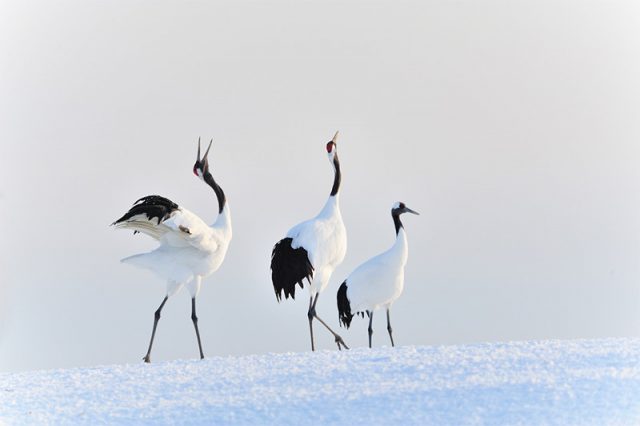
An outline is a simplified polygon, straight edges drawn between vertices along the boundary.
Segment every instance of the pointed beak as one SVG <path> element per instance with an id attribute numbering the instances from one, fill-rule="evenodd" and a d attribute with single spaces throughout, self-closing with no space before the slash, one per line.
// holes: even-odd
<path id="1" fill-rule="evenodd" d="M 409 208 L 405 207 L 404 212 L 411 213 L 416 215 L 420 215 L 419 213 Z"/>
<path id="2" fill-rule="evenodd" d="M 201 164 L 203 169 L 203 171 L 207 169 L 208 165 L 208 154 L 212 145 L 213 140 L 211 139 L 210 143 L 207 149 L 202 157 L 201 156 L 201 141 L 199 136 L 198 143 L 198 147 L 196 164 Z"/>
<path id="3" fill-rule="evenodd" d="M 210 143 L 206 151 L 205 152 L 203 159 L 206 160 L 210 149 L 212 145 L 213 139 L 212 140 L 211 138 Z"/>
<path id="4" fill-rule="evenodd" d="M 204 154 L 203 158 L 204 168 L 206 170 L 208 170 L 209 165 L 208 162 L 208 154 L 210 149 L 212 145 L 213 139 L 211 139 L 210 143 L 207 149 Z"/>
<path id="5" fill-rule="evenodd" d="M 333 143 L 336 144 L 337 139 L 339 132 L 340 131 L 336 131 L 336 132 L 332 140 Z"/>

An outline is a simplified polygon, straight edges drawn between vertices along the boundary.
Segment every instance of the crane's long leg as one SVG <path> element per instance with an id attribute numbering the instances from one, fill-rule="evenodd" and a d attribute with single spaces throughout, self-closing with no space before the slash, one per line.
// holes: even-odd
<path id="1" fill-rule="evenodd" d="M 393 348 L 394 346 L 394 342 L 392 334 L 392 328 L 390 322 L 390 310 L 388 307 L 386 311 L 387 319 L 387 328 L 391 342 Z"/>
<path id="2" fill-rule="evenodd" d="M 349 349 L 347 345 L 344 343 L 343 339 L 328 326 L 317 314 L 315 308 L 319 297 L 319 293 L 317 293 L 314 300 L 309 312 L 310 318 L 315 318 L 323 325 L 333 334 L 334 338 L 339 350 L 341 350 L 343 345 L 344 349 Z"/>
<path id="3" fill-rule="evenodd" d="M 314 337 L 313 332 L 313 325 L 314 311 L 313 296 L 310 296 L 310 300 L 308 312 L 309 329 L 310 331 L 311 343 L 312 351 L 315 351 Z"/>
<path id="4" fill-rule="evenodd" d="M 194 325 L 198 343 L 200 355 L 200 359 L 204 359 L 204 356 L 201 343 L 201 340 L 198 327 L 198 319 L 196 315 L 196 301 L 194 296 L 192 299 L 192 311 L 191 318 Z"/>
<path id="5" fill-rule="evenodd" d="M 168 296 L 165 296 L 162 302 L 159 307 L 155 312 L 154 317 L 154 323 L 151 338 L 148 349 L 147 354 L 143 357 L 144 363 L 150 363 L 150 354 L 152 347 L 155 335 L 158 322 L 161 316 L 161 311 L 163 307 L 168 299 Z"/>
<path id="6" fill-rule="evenodd" d="M 373 315 L 373 311 L 367 311 L 367 314 L 369 318 L 368 334 L 369 344 L 369 348 L 373 347 L 372 346 L 372 336 L 373 332 L 372 325 Z"/>

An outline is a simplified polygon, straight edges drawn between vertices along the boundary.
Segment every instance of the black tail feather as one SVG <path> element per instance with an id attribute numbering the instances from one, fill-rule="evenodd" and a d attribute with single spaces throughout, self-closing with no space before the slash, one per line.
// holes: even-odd
<path id="1" fill-rule="evenodd" d="M 129 211 L 113 223 L 113 225 L 126 221 L 134 216 L 141 214 L 146 214 L 147 218 L 150 220 L 157 218 L 159 224 L 170 217 L 173 212 L 179 208 L 179 205 L 166 198 L 158 195 L 151 195 L 143 197 L 136 201 Z"/>
<path id="2" fill-rule="evenodd" d="M 285 297 L 295 299 L 295 295 L 296 283 L 303 289 L 303 280 L 306 278 L 309 283 L 313 277 L 314 269 L 309 260 L 307 251 L 301 247 L 294 249 L 292 247 L 292 238 L 284 238 L 275 245 L 272 252 L 271 263 L 272 281 L 277 300 L 280 301 L 283 293 Z"/>
<path id="3" fill-rule="evenodd" d="M 337 304 L 339 315 L 339 321 L 343 327 L 349 328 L 353 317 L 354 316 L 351 311 L 351 307 L 347 295 L 347 286 L 346 281 L 341 284 L 337 293 Z"/>

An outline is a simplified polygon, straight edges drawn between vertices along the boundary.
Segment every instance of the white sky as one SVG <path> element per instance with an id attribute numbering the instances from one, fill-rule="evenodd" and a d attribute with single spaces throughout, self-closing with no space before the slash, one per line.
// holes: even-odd
<path id="1" fill-rule="evenodd" d="M 392 309 L 397 344 L 437 344 L 499 340 L 640 335 L 640 5 L 632 1 L 206 2 L 4 2 L 0 3 L 0 161 L 0 372 L 140 361 L 146 350 L 154 311 L 164 296 L 164 283 L 151 274 L 119 263 L 120 258 L 155 247 L 153 240 L 107 227 L 141 196 L 158 192 L 213 222 L 217 208 L 214 193 L 191 174 L 198 136 L 216 138 L 211 157 L 213 174 L 227 193 L 233 216 L 234 237 L 223 268 L 205 282 L 197 302 L 204 350 L 208 356 L 308 350 L 307 296 L 278 304 L 269 279 L 270 248 L 291 226 L 318 213 L 331 189 L 332 173 L 323 145 L 340 129 L 339 151 L 344 175 L 341 203 L 349 240 L 348 255 L 317 304 L 320 316 L 337 327 L 335 293 L 339 284 L 356 265 L 391 245 L 394 233 L 388 208 L 399 199 L 422 214 L 405 218 L 410 247 L 404 294 Z M 197 357 L 187 291 L 172 298 L 163 311 L 152 360 Z M 358 319 L 342 335 L 350 346 L 366 345 L 366 321 Z M 383 315 L 376 316 L 374 345 L 388 344 Z M 334 349 L 332 338 L 317 326 L 316 339 L 320 349 Z"/>

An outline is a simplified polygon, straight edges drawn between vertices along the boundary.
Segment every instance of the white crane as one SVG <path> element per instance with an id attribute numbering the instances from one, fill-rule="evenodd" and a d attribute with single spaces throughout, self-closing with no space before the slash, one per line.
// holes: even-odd
<path id="1" fill-rule="evenodd" d="M 375 310 L 382 307 L 386 308 L 387 322 L 387 328 L 392 346 L 394 345 L 390 320 L 390 308 L 394 301 L 401 295 L 404 285 L 404 268 L 406 264 L 408 255 L 408 246 L 406 233 L 400 220 L 400 215 L 404 213 L 420 214 L 405 206 L 403 202 L 396 202 L 392 207 L 391 212 L 396 232 L 396 241 L 390 249 L 370 259 L 356 268 L 341 285 L 337 293 L 337 301 L 340 323 L 348 329 L 354 315 L 360 313 L 362 317 L 366 311 L 369 318 L 368 336 L 369 340 L 369 348 L 371 348 L 373 331 L 372 326 L 373 314 Z"/>
<path id="2" fill-rule="evenodd" d="M 191 295 L 192 312 L 191 317 L 195 329 L 201 359 L 204 358 L 198 326 L 198 319 L 196 315 L 196 297 L 200 289 L 202 279 L 210 275 L 218 269 L 224 260 L 232 235 L 230 211 L 223 191 L 209 172 L 208 154 L 211 147 L 212 140 L 202 159 L 200 157 L 200 140 L 198 140 L 198 156 L 193 168 L 194 174 L 212 188 L 217 198 L 219 208 L 217 218 L 214 224 L 210 226 L 193 213 L 166 198 L 156 195 L 147 196 L 136 201 L 129 211 L 113 223 L 117 228 L 133 229 L 135 233 L 144 233 L 159 241 L 160 246 L 153 251 L 124 258 L 122 262 L 150 270 L 167 281 L 166 295 L 154 315 L 154 323 L 148 350 L 143 360 L 148 363 L 161 311 L 168 299 L 186 285 Z"/>
<path id="3" fill-rule="evenodd" d="M 347 246 L 346 232 L 339 208 L 339 192 L 341 180 L 341 173 L 336 144 L 337 132 L 332 140 L 326 144 L 326 148 L 329 160 L 334 169 L 334 180 L 330 195 L 323 208 L 317 216 L 295 226 L 289 230 L 286 237 L 274 245 L 271 260 L 272 282 L 277 298 L 280 302 L 283 292 L 285 297 L 295 299 L 295 287 L 297 283 L 303 289 L 303 280 L 307 279 L 310 295 L 308 317 L 312 351 L 315 347 L 313 331 L 313 320 L 316 319 L 328 329 L 334 336 L 338 349 L 344 348 L 348 349 L 342 338 L 329 327 L 316 313 L 316 306 L 319 295 L 326 287 L 334 270 L 344 259 Z"/>

